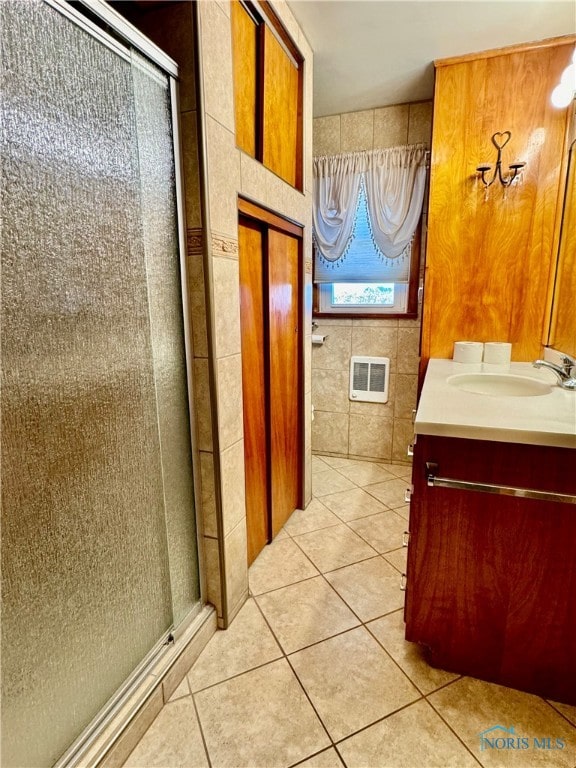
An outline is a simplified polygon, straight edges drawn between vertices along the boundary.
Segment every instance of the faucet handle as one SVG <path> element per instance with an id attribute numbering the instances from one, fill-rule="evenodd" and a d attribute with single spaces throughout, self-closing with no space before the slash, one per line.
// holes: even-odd
<path id="1" fill-rule="evenodd" d="M 570 355 L 563 353 L 561 359 L 561 363 L 564 369 L 568 375 L 571 375 L 571 371 L 574 366 L 576 366 L 576 359 L 572 358 Z"/>

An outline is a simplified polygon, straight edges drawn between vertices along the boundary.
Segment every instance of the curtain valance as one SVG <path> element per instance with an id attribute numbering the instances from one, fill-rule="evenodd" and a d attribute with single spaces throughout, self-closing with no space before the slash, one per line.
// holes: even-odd
<path id="1" fill-rule="evenodd" d="M 320 256 L 327 261 L 335 262 L 345 254 L 352 239 L 361 181 L 364 181 L 372 238 L 376 247 L 386 259 L 396 259 L 405 252 L 411 241 L 421 214 L 426 178 L 426 147 L 422 144 L 314 158 L 314 201 L 313 214 L 314 240 Z"/>

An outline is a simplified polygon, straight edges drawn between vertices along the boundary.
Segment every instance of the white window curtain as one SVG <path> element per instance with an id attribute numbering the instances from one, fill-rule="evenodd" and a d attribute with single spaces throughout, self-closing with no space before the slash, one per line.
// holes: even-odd
<path id="1" fill-rule="evenodd" d="M 333 273 L 332 281 L 336 281 L 339 262 L 343 263 L 354 238 L 360 190 L 365 191 L 372 245 L 385 264 L 409 253 L 410 245 L 421 214 L 426 178 L 426 148 L 424 144 L 314 158 L 314 193 L 313 226 L 318 265 L 325 276 L 327 266 Z M 347 261 L 348 270 L 355 254 L 351 253 Z"/>

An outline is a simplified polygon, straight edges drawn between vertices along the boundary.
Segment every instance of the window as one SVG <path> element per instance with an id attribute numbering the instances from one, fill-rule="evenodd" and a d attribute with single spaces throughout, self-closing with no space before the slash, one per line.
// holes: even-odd
<path id="1" fill-rule="evenodd" d="M 381 314 L 387 313 L 402 314 L 407 313 L 407 301 L 408 295 L 407 284 L 390 282 L 388 283 L 367 282 L 363 283 L 331 283 L 318 285 L 319 313 L 328 313 Z"/>
<path id="2" fill-rule="evenodd" d="M 373 240 L 370 227 L 365 188 L 361 183 L 354 223 L 353 234 L 345 255 L 336 266 L 316 255 L 314 262 L 314 315 L 375 316 L 399 316 L 414 317 L 417 313 L 418 274 L 420 245 L 419 227 L 403 255 L 395 259 L 386 259 L 381 253 Z"/>

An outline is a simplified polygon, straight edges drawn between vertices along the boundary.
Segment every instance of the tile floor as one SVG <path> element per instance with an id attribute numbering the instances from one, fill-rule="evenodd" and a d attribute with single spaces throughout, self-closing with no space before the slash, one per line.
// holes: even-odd
<path id="1" fill-rule="evenodd" d="M 136 768 L 198 768 L 286 768 L 297 765 L 308 768 L 406 768 L 494 766 L 576 768 L 576 707 L 548 702 L 538 697 L 430 668 L 422 659 L 417 646 L 404 641 L 400 576 L 405 567 L 406 551 L 401 545 L 409 511 L 403 496 L 410 472 L 407 467 L 314 456 L 313 461 L 313 500 L 306 510 L 296 510 L 275 541 L 264 550 L 249 571 L 251 596 L 228 631 L 217 633 L 124 765 Z M 528 736 L 531 744 L 527 750 L 480 750 L 479 732 L 495 725 L 514 727 L 516 736 Z M 533 747 L 533 738 L 563 739 L 564 749 L 548 750 Z"/>

